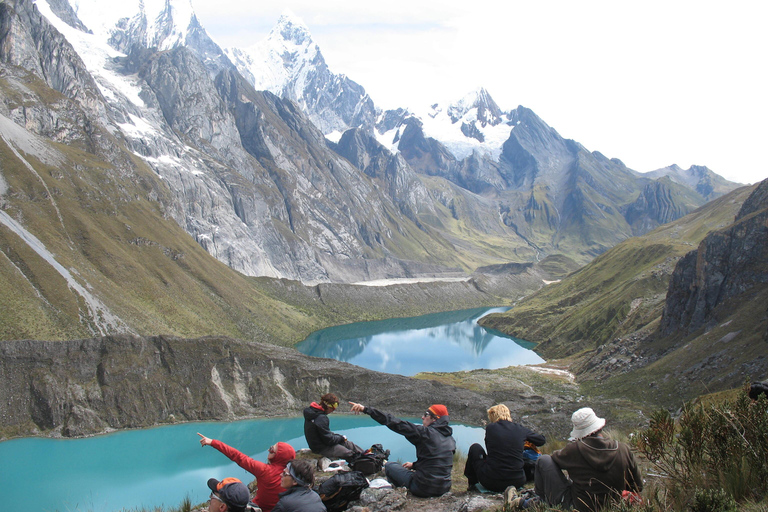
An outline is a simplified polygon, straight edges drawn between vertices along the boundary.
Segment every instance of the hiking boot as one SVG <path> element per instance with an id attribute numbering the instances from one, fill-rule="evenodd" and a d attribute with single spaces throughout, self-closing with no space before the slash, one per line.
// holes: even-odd
<path id="1" fill-rule="evenodd" d="M 503 493 L 504 497 L 504 503 L 511 506 L 512 501 L 516 499 L 518 496 L 517 490 L 515 486 L 508 486 Z"/>
<path id="2" fill-rule="evenodd" d="M 530 497 L 525 495 L 519 495 L 511 501 L 509 505 L 509 510 L 517 510 L 526 509 L 540 502 L 540 498 L 537 496 Z"/>

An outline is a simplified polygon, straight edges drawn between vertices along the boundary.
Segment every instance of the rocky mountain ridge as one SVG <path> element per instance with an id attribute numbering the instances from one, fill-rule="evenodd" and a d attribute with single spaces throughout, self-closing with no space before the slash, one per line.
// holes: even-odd
<path id="1" fill-rule="evenodd" d="M 745 202 L 731 226 L 708 234 L 695 250 L 690 252 L 679 261 L 672 276 L 663 315 L 659 329 L 662 334 L 668 335 L 680 331 L 690 333 L 716 321 L 713 312 L 722 305 L 741 296 L 768 287 L 768 196 L 768 180 L 760 183 Z M 764 340 L 768 342 L 768 330 Z"/>
<path id="2" fill-rule="evenodd" d="M 254 90 L 242 65 L 243 79 L 190 12 L 169 1 L 158 13 L 136 8 L 138 13 L 129 15 L 130 3 L 106 17 L 98 18 L 99 7 L 84 0 L 76 10 L 38 2 L 45 18 L 16 17 L 19 26 L 41 27 L 48 19 L 64 37 L 44 46 L 27 46 L 15 64 L 47 62 L 47 53 L 64 44 L 83 58 L 48 75 L 40 64 L 32 69 L 51 86 L 87 108 L 89 125 L 108 131 L 166 182 L 174 197 L 164 205 L 170 215 L 213 256 L 245 274 L 299 279 L 305 282 L 350 281 L 462 271 L 468 273 L 480 266 L 536 260 L 559 252 L 582 264 L 621 240 L 701 204 L 704 197 L 683 193 L 688 185 L 671 182 L 666 186 L 680 189 L 664 197 L 673 203 L 656 212 L 660 201 L 638 199 L 647 182 L 617 163 L 563 139 L 526 108 L 505 114 L 484 89 L 447 108 L 435 106 L 434 116 L 449 119 L 462 140 L 491 145 L 489 151 L 476 151 L 460 159 L 444 143 L 429 136 L 428 125 L 404 110 L 377 113 L 361 87 L 330 71 L 303 23 L 285 16 L 271 34 L 269 55 L 279 66 L 269 73 L 282 77 L 271 82 L 282 96 L 279 102 Z M 356 137 L 335 146 L 324 137 L 329 122 L 339 134 L 347 126 L 380 140 L 383 129 L 397 137 L 396 153 Z M 93 79 L 86 92 L 58 87 L 74 80 L 86 80 Z M 78 13 L 98 27 L 88 34 L 75 21 Z M 374 171 L 369 162 L 386 162 L 388 172 Z M 18 0 L 5 5 L 33 10 L 28 1 Z M 490 135 L 489 129 L 507 131 L 505 136 Z M 328 150 L 345 147 L 343 156 Z M 4 44 L 9 48 L 19 39 L 9 39 Z M 355 153 L 354 167 L 346 158 Z M 53 32 L 35 28 L 39 35 Z"/>
<path id="3" fill-rule="evenodd" d="M 643 400 L 676 408 L 683 400 L 707 393 L 738 387 L 746 381 L 763 380 L 768 372 L 768 311 L 765 306 L 768 290 L 765 266 L 768 237 L 768 179 L 758 185 L 735 191 L 710 203 L 683 218 L 640 237 L 623 242 L 578 271 L 527 298 L 506 314 L 484 317 L 482 324 L 541 344 L 535 349 L 549 359 L 564 358 L 586 389 L 612 396 L 627 396 L 639 385 L 647 388 Z"/>

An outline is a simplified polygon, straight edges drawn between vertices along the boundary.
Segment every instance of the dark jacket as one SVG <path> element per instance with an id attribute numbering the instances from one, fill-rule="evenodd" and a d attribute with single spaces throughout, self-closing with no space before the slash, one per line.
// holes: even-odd
<path id="1" fill-rule="evenodd" d="M 328 447 L 340 444 L 344 442 L 344 436 L 331 432 L 329 428 L 329 419 L 323 408 L 317 403 L 313 402 L 310 406 L 304 409 L 303 413 L 305 421 L 304 426 L 304 434 L 309 447 L 312 452 L 319 453 Z"/>
<path id="2" fill-rule="evenodd" d="M 562 470 L 566 470 L 573 483 L 572 488 L 573 506 L 580 512 L 588 512 L 599 509 L 612 499 L 619 499 L 623 490 L 641 492 L 643 487 L 642 478 L 632 453 L 626 444 L 600 437 L 587 437 L 569 444 L 551 454 L 552 459 Z"/>
<path id="3" fill-rule="evenodd" d="M 525 484 L 526 479 L 523 467 L 523 447 L 526 439 L 537 446 L 545 445 L 546 440 L 544 436 L 516 423 L 505 420 L 500 420 L 486 425 L 485 442 L 487 453 L 487 458 L 482 470 L 482 476 L 490 479 L 519 487 Z"/>
<path id="4" fill-rule="evenodd" d="M 393 431 L 404 436 L 409 442 L 415 446 L 417 459 L 413 464 L 414 473 L 412 482 L 424 496 L 439 496 L 451 490 L 451 475 L 456 444 L 453 438 L 448 416 L 441 417 L 427 427 L 402 420 L 371 407 L 365 407 L 364 412 L 376 421 Z"/>
<path id="5" fill-rule="evenodd" d="M 326 512 L 326 508 L 318 494 L 307 487 L 295 486 L 280 494 L 280 499 L 273 509 L 273 512 Z"/>

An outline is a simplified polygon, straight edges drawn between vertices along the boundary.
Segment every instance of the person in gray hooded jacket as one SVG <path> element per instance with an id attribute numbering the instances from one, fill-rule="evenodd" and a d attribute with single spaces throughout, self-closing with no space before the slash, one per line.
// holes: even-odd
<path id="1" fill-rule="evenodd" d="M 456 444 L 452 434 L 452 429 L 449 425 L 448 409 L 443 404 L 433 404 L 422 416 L 422 424 L 418 425 L 395 417 L 392 415 L 358 403 L 350 402 L 352 412 L 369 414 L 371 418 L 395 432 L 404 436 L 416 449 L 417 461 L 400 464 L 389 461 L 385 466 L 385 473 L 389 481 L 397 487 L 405 487 L 418 497 L 431 497 L 440 496 L 451 490 L 451 475 Z"/>
<path id="2" fill-rule="evenodd" d="M 273 512 L 326 512 L 326 508 L 318 494 L 312 488 L 314 481 L 314 469 L 307 460 L 295 459 L 287 464 L 281 476 L 281 486 L 286 490 L 279 495 L 280 499 L 273 509 Z"/>
<path id="3" fill-rule="evenodd" d="M 626 444 L 603 437 L 602 432 L 606 420 L 597 416 L 591 408 L 582 408 L 573 413 L 572 418 L 573 429 L 570 435 L 571 442 L 562 449 L 554 451 L 551 456 L 542 455 L 537 462 L 535 473 L 535 491 L 538 497 L 551 506 L 560 505 L 567 509 L 572 507 L 581 512 L 591 512 L 601 508 L 610 501 L 620 500 L 624 491 L 635 493 L 641 492 L 643 487 L 642 478 L 632 452 Z M 513 507 L 518 504 L 527 509 L 528 502 L 518 503 L 512 502 Z M 561 470 L 567 470 L 569 479 L 565 477 Z"/>

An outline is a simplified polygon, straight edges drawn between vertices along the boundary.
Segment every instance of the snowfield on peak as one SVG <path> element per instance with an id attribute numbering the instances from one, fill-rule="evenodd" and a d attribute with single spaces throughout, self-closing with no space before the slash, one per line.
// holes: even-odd
<path id="1" fill-rule="evenodd" d="M 84 25 L 105 41 L 109 39 L 120 19 L 138 20 L 142 15 L 146 17 L 147 26 L 146 31 L 147 41 L 145 41 L 147 47 L 156 47 L 161 50 L 166 50 L 185 44 L 187 29 L 190 25 L 194 16 L 194 12 L 190 0 L 123 0 L 119 2 L 106 2 L 102 0 L 72 0 L 71 4 L 75 12 Z M 171 31 L 166 30 L 172 22 Z M 44 2 L 37 1 L 38 7 Z M 170 20 L 164 17 L 170 14 Z"/>
<path id="2" fill-rule="evenodd" d="M 256 90 L 265 90 L 280 96 L 287 85 L 293 80 L 295 92 L 291 97 L 297 98 L 307 81 L 306 75 L 313 70 L 312 65 L 320 51 L 318 46 L 313 41 L 306 25 L 298 18 L 286 11 L 281 17 L 266 39 L 262 40 L 247 48 L 228 48 L 224 50 L 226 54 L 235 65 L 252 83 Z"/>
<path id="3" fill-rule="evenodd" d="M 88 34 L 71 27 L 56 16 L 51 10 L 46 1 L 39 1 L 35 3 L 38 9 L 45 18 L 63 35 L 76 51 L 95 80 L 100 91 L 108 101 L 114 101 L 119 94 L 139 108 L 145 107 L 145 103 L 139 96 L 141 89 L 134 79 L 109 70 L 108 64 L 116 57 L 126 57 L 123 53 L 116 50 L 107 44 L 103 33 Z"/>
<path id="4" fill-rule="evenodd" d="M 478 118 L 478 108 L 474 107 L 466 112 L 458 121 L 454 122 L 449 113 L 449 109 L 442 109 L 437 106 L 436 110 L 431 108 L 418 118 L 422 120 L 425 136 L 433 138 L 444 144 L 449 151 L 458 159 L 463 159 L 469 156 L 475 151 L 490 155 L 495 161 L 499 158 L 504 142 L 509 138 L 511 131 L 514 127 L 508 124 L 510 119 L 506 118 L 502 122 L 494 126 L 486 123 L 484 127 Z M 474 126 L 482 135 L 482 141 L 466 135 L 462 130 L 462 125 Z"/>

